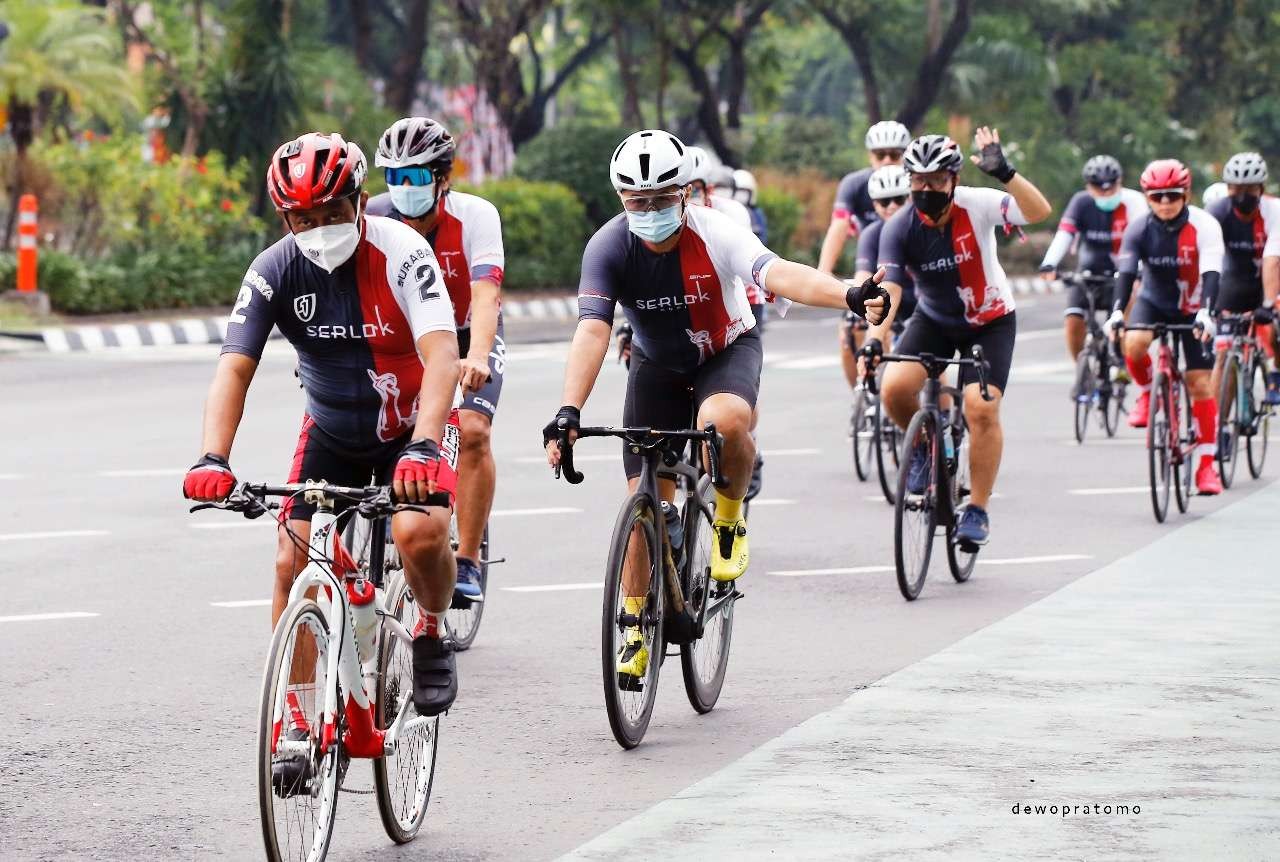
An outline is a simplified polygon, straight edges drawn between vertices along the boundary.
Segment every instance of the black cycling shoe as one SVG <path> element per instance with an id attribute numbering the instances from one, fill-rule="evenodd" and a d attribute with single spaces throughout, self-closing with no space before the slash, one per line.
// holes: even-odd
<path id="1" fill-rule="evenodd" d="M 757 452 L 749 485 L 744 499 L 747 503 L 755 498 L 759 494 L 762 487 L 762 469 L 764 461 L 761 455 Z"/>
<path id="2" fill-rule="evenodd" d="M 451 644 L 439 638 L 420 635 L 413 640 L 413 691 L 415 707 L 421 716 L 435 716 L 447 711 L 457 697 L 457 683 L 456 664 Z"/>
<path id="3" fill-rule="evenodd" d="M 310 793 L 310 785 L 313 774 L 313 764 L 312 757 L 307 755 L 293 755 L 273 758 L 272 767 L 272 786 L 276 796 L 283 799 Z M 311 737 L 306 729 L 292 726 L 283 736 L 283 740 L 293 742 L 306 741 Z"/>

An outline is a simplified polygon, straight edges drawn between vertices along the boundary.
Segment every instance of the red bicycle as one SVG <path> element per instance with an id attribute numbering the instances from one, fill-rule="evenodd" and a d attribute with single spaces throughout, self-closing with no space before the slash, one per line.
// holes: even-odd
<path id="1" fill-rule="evenodd" d="M 1126 325 L 1126 330 L 1142 330 L 1154 332 L 1159 345 L 1156 372 L 1152 383 L 1150 412 L 1147 430 L 1147 444 L 1152 505 L 1157 522 L 1163 523 L 1167 517 L 1170 491 L 1173 485 L 1178 511 L 1185 513 L 1188 507 L 1194 479 L 1194 456 L 1197 443 L 1191 400 L 1180 365 L 1181 339 L 1169 337 L 1176 333 L 1197 331 L 1201 328 L 1194 324 L 1155 323 Z"/>

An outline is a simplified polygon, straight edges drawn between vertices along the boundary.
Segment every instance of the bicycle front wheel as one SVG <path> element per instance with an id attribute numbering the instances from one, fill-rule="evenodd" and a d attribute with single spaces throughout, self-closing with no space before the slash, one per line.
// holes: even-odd
<path id="1" fill-rule="evenodd" d="M 602 619 L 602 665 L 605 702 L 611 729 L 618 744 L 625 749 L 634 748 L 642 741 L 650 721 L 656 697 L 659 670 L 665 646 L 662 635 L 666 591 L 661 577 L 660 546 L 656 526 L 663 523 L 655 504 L 646 494 L 636 493 L 627 500 L 619 514 L 615 527 L 606 571 Z M 619 665 L 627 664 L 634 673 L 621 673 Z"/>
<path id="2" fill-rule="evenodd" d="M 412 649 L 384 624 L 379 637 L 378 653 L 377 726 L 384 731 L 390 728 L 402 711 L 407 709 L 407 726 L 396 741 L 394 752 L 373 761 L 375 785 L 379 814 L 388 836 L 397 844 L 404 844 L 416 837 L 425 819 L 432 789 L 439 737 L 440 716 L 429 719 L 418 716 L 413 706 Z M 411 589 L 402 576 L 397 576 L 388 593 L 387 612 L 412 634 L 418 622 L 420 611 Z"/>
<path id="3" fill-rule="evenodd" d="M 1180 513 L 1185 513 L 1188 509 L 1194 482 L 1196 442 L 1195 424 L 1189 391 L 1184 383 L 1175 383 L 1169 404 L 1172 415 L 1181 408 L 1183 416 L 1179 422 L 1174 423 L 1178 431 L 1171 441 L 1174 447 L 1173 454 L 1175 499 Z"/>
<path id="4" fill-rule="evenodd" d="M 970 465 L 969 461 L 970 449 L 967 422 L 961 414 L 960 421 L 964 424 L 960 443 L 956 450 L 956 461 L 955 472 L 952 477 L 952 514 L 958 513 L 960 507 L 970 494 Z M 959 583 L 967 581 L 971 575 L 975 566 L 979 549 L 968 551 L 961 547 L 955 536 L 956 528 L 955 517 L 953 523 L 947 528 L 946 537 L 948 564 L 954 580 Z M 943 433 L 952 433 L 950 428 Z"/>
<path id="5" fill-rule="evenodd" d="M 1166 380 L 1162 374 L 1157 374 L 1152 384 L 1149 420 L 1147 430 L 1147 443 L 1151 497 L 1155 519 L 1162 524 L 1167 517 L 1171 483 L 1173 476 L 1173 455 L 1170 449 L 1170 429 L 1171 417 L 1168 399 L 1169 391 Z"/>
<path id="6" fill-rule="evenodd" d="M 328 678 L 329 630 L 324 614 L 315 602 L 305 598 L 288 607 L 277 623 L 268 654 L 260 706 L 258 742 L 258 800 L 266 857 L 273 862 L 316 862 L 325 858 L 332 835 L 338 795 L 341 752 L 341 732 L 324 754 L 320 751 L 326 695 L 339 681 Z"/>
<path id="7" fill-rule="evenodd" d="M 903 465 L 899 475 L 894 523 L 895 566 L 900 592 L 909 601 L 915 600 L 922 589 L 928 570 L 937 518 L 940 440 L 934 414 L 922 409 L 912 418 L 902 444 Z M 926 459 L 923 469 L 916 467 L 915 494 L 912 490 L 913 465 L 918 457 Z"/>
<path id="8" fill-rule="evenodd" d="M 691 518 L 686 518 L 685 545 L 686 576 L 683 582 L 688 585 L 686 600 L 690 613 L 704 622 L 702 637 L 681 647 L 681 668 L 686 693 L 692 707 L 700 714 L 708 713 L 718 700 L 726 677 L 733 626 L 736 589 L 733 583 L 721 583 L 710 580 L 711 555 L 716 547 L 712 527 L 715 499 L 715 492 L 709 477 L 705 474 L 699 481 L 697 498 L 685 503 L 696 510 Z"/>
<path id="9" fill-rule="evenodd" d="M 860 386 L 855 390 L 851 418 L 851 444 L 856 477 L 861 481 L 866 481 L 869 477 L 873 448 L 875 444 L 874 437 L 875 431 L 868 416 L 874 412 L 872 404 L 873 397 L 865 388 Z"/>
<path id="10" fill-rule="evenodd" d="M 1251 478 L 1258 479 L 1261 475 L 1266 457 L 1272 408 L 1266 402 L 1267 387 L 1266 370 L 1262 361 L 1255 358 L 1250 374 L 1249 383 L 1250 406 L 1252 414 L 1249 418 L 1249 431 L 1246 441 L 1246 446 Z"/>
<path id="11" fill-rule="evenodd" d="M 488 587 L 489 559 L 490 555 L 489 542 L 489 529 L 486 525 L 483 535 L 479 563 L 481 588 L 485 601 L 475 602 L 455 596 L 446 615 L 446 623 L 450 639 L 456 651 L 464 651 L 470 648 L 475 640 L 486 605 L 489 600 Z M 456 514 L 451 524 L 451 542 L 456 553 L 457 547 Z"/>
<path id="12" fill-rule="evenodd" d="M 1224 364 L 1218 392 L 1218 434 L 1216 458 L 1224 490 L 1231 488 L 1240 451 L 1241 421 L 1248 408 L 1247 404 L 1242 404 L 1236 395 L 1240 392 L 1240 361 L 1234 353 L 1230 353 Z"/>
<path id="13" fill-rule="evenodd" d="M 876 446 L 875 452 L 878 477 L 882 491 L 888 504 L 894 505 L 900 467 L 901 441 L 901 433 L 897 426 L 884 410 L 882 401 L 877 399 L 874 418 L 874 427 L 878 429 L 875 440 Z"/>
<path id="14" fill-rule="evenodd" d="M 1075 400 L 1074 419 L 1074 435 L 1077 443 L 1083 443 L 1087 432 L 1090 413 L 1092 409 L 1097 386 L 1096 359 L 1090 348 L 1086 347 L 1079 354 L 1074 385 Z"/>

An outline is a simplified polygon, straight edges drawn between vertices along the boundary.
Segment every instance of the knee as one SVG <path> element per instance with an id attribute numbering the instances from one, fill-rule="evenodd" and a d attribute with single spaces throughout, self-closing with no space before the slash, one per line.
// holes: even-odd
<path id="1" fill-rule="evenodd" d="M 1123 347 L 1125 358 L 1136 361 L 1141 359 L 1146 356 L 1149 344 L 1145 340 L 1134 338 L 1125 338 Z"/>
<path id="2" fill-rule="evenodd" d="M 404 557 L 415 560 L 429 558 L 440 553 L 447 547 L 449 542 L 448 514 L 446 509 L 433 510 L 431 515 L 403 512 L 393 518 L 392 531 L 393 539 L 399 551 Z"/>
<path id="3" fill-rule="evenodd" d="M 299 549 L 287 534 L 282 536 L 278 545 L 275 563 L 276 584 L 278 589 L 288 590 L 299 573 L 304 569 L 308 562 L 308 555 L 305 549 Z M 298 540 L 305 542 L 305 537 Z"/>
<path id="4" fill-rule="evenodd" d="M 965 403 L 965 415 L 971 429 L 976 433 L 988 433 L 999 428 L 1000 424 L 999 411 L 999 399 L 984 401 L 980 396 L 966 396 Z"/>
<path id="5" fill-rule="evenodd" d="M 485 416 L 472 410 L 460 411 L 459 420 L 461 435 L 461 450 L 464 454 L 476 456 L 486 453 L 490 450 L 491 432 L 491 421 Z"/>

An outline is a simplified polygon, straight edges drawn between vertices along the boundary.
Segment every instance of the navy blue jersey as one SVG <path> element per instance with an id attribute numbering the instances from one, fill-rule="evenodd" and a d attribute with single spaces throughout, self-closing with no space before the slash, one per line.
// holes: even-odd
<path id="1" fill-rule="evenodd" d="M 855 271 L 873 273 L 877 270 L 880 260 L 879 250 L 882 233 L 887 222 L 877 220 L 862 231 L 858 239 Z M 902 270 L 902 281 L 897 282 L 902 289 L 902 302 L 904 306 L 914 305 L 915 285 L 910 266 Z"/>
<path id="2" fill-rule="evenodd" d="M 879 220 L 869 193 L 869 182 L 873 169 L 869 167 L 845 175 L 838 185 L 832 213 L 832 220 L 848 220 L 852 232 L 856 232 Z"/>
<path id="3" fill-rule="evenodd" d="M 1115 272 L 1115 256 L 1119 252 L 1125 229 L 1134 218 L 1148 211 L 1144 197 L 1140 192 L 1122 187 L 1119 191 L 1122 200 L 1114 210 L 1106 211 L 1098 207 L 1092 195 L 1086 190 L 1076 191 L 1064 210 L 1054 239 L 1042 262 L 1042 268 L 1056 268 L 1074 242 L 1078 256 L 1077 269 L 1099 275 L 1110 275 Z"/>
<path id="4" fill-rule="evenodd" d="M 1246 216 L 1235 209 L 1229 197 L 1217 201 L 1207 210 L 1221 225 L 1225 253 L 1222 272 L 1224 279 L 1260 287 L 1262 258 L 1266 255 L 1280 255 L 1280 199 L 1265 195 L 1254 212 Z"/>
<path id="5" fill-rule="evenodd" d="M 297 350 L 300 376 L 307 398 L 307 413 L 329 445 L 354 457 L 369 457 L 414 428 L 423 373 L 416 340 L 428 332 L 454 330 L 453 309 L 432 249 L 412 228 L 390 219 L 366 215 L 359 245 L 350 259 L 330 273 L 303 256 L 292 236 L 285 236 L 257 256 L 246 275 L 229 318 L 223 353 L 239 353 L 259 360 L 272 327 L 277 327 Z"/>
<path id="6" fill-rule="evenodd" d="M 1126 230 L 1118 260 L 1118 272 L 1128 275 L 1136 274 L 1142 263 L 1142 286 L 1140 296 L 1165 314 L 1194 314 L 1202 305 L 1202 284 L 1204 273 L 1220 273 L 1223 259 L 1222 231 L 1217 221 L 1203 209 L 1188 204 L 1182 217 L 1167 223 L 1154 218 L 1149 212 L 1132 221 Z"/>

